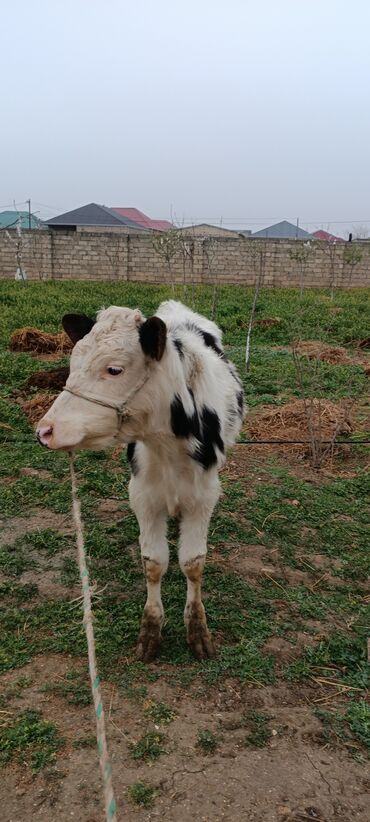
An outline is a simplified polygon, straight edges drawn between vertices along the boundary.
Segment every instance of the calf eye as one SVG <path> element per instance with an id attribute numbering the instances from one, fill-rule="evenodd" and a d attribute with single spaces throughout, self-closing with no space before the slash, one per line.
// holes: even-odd
<path id="1" fill-rule="evenodd" d="M 107 367 L 107 373 L 108 373 L 112 376 L 116 376 L 122 373 L 123 370 L 124 369 L 120 367 L 111 366 Z"/>

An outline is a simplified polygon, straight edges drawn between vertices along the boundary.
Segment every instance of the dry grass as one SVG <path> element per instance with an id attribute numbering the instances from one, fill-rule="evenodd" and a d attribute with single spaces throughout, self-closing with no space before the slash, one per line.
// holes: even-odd
<path id="1" fill-rule="evenodd" d="M 16 351 L 29 352 L 37 354 L 55 354 L 59 356 L 63 356 L 71 351 L 73 344 L 64 331 L 56 333 L 45 332 L 33 327 L 25 327 L 15 330 L 10 339 L 9 346 L 11 351 Z"/>
<path id="2" fill-rule="evenodd" d="M 353 364 L 354 360 L 348 353 L 345 348 L 338 346 L 333 346 L 321 341 L 314 341 L 301 341 L 295 344 L 295 349 L 297 354 L 307 356 L 308 359 L 316 359 L 324 361 L 331 364 L 341 364 L 345 365 L 349 364 Z"/>
<path id="3" fill-rule="evenodd" d="M 348 402 L 337 403 L 324 399 L 314 399 L 306 401 L 299 399 L 278 407 L 268 408 L 248 419 L 243 429 L 248 436 L 260 440 L 304 440 L 308 445 L 283 445 L 284 450 L 288 448 L 299 451 L 307 451 L 312 439 L 312 425 L 314 429 L 314 434 L 321 441 L 330 441 L 336 436 L 350 433 L 353 429 L 353 425 L 348 408 Z"/>
<path id="4" fill-rule="evenodd" d="M 22 408 L 27 418 L 32 426 L 36 426 L 37 422 L 43 417 L 58 395 L 56 394 L 48 392 L 49 393 L 41 393 L 36 395 L 31 399 L 21 403 Z"/>

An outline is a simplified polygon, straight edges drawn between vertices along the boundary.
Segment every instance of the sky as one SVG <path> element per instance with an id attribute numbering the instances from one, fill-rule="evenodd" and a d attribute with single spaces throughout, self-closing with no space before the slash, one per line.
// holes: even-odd
<path id="1" fill-rule="evenodd" d="M 366 0 L 311 0 L 305 3 L 289 0 L 164 0 L 31 0 L 1 4 L 1 47 L 0 210 L 31 198 L 32 210 L 42 217 L 53 216 L 92 201 L 110 206 L 134 206 L 154 217 L 174 220 L 179 224 L 210 222 L 232 227 L 257 229 L 282 219 L 297 220 L 310 231 L 321 226 L 342 234 L 350 226 L 370 227 L 370 3 Z"/>

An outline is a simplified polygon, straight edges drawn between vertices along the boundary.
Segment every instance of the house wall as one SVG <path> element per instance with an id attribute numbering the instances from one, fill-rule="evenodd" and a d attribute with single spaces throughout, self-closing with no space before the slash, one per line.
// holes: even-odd
<path id="1" fill-rule="evenodd" d="M 22 253 L 23 265 L 29 278 L 123 280 L 158 283 L 183 282 L 253 285 L 262 260 L 265 285 L 274 287 L 301 286 L 301 262 L 295 258 L 307 247 L 299 241 L 214 238 L 196 238 L 180 235 L 179 246 L 169 266 L 153 247 L 153 235 L 110 232 L 38 231 L 22 231 Z M 330 287 L 333 280 L 337 286 L 352 287 L 370 286 L 370 243 L 355 242 L 352 247 L 361 249 L 362 259 L 352 270 L 344 262 L 343 255 L 346 244 L 330 247 L 325 243 L 315 243 L 304 266 L 303 279 L 306 287 Z M 16 267 L 16 232 L 0 233 L 0 278 L 14 278 Z"/>

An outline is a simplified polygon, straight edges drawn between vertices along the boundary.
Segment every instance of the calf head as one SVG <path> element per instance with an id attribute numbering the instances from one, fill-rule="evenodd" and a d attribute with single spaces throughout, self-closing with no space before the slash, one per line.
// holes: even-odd
<path id="1" fill-rule="evenodd" d="M 37 436 L 39 443 L 53 450 L 65 450 L 86 448 L 97 449 L 107 448 L 114 443 L 119 428 L 116 408 L 132 401 L 134 409 L 132 413 L 140 414 L 140 392 L 155 363 L 162 358 L 166 344 L 166 327 L 163 321 L 156 317 L 145 319 L 139 310 L 112 306 L 99 312 L 95 321 L 82 314 L 69 314 L 64 316 L 62 322 L 64 329 L 74 344 L 70 362 L 70 372 L 66 385 L 67 390 L 63 390 L 37 426 Z"/>

